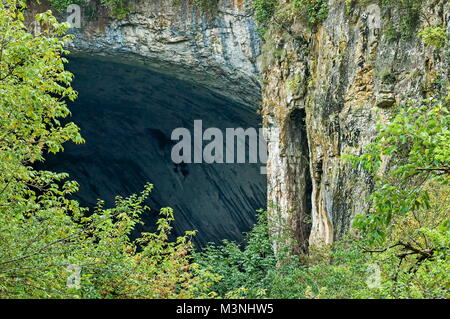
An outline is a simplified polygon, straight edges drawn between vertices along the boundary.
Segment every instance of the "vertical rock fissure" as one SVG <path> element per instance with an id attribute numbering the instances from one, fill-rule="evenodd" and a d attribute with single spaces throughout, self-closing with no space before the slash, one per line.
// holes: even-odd
<path id="1" fill-rule="evenodd" d="M 310 162 L 308 141 L 308 137 L 306 127 L 306 114 L 304 109 L 294 109 L 290 114 L 287 122 L 287 140 L 288 172 L 287 176 L 289 180 L 287 184 L 290 189 L 290 193 L 294 194 L 292 206 L 290 210 L 290 225 L 295 239 L 298 244 L 293 246 L 297 253 L 306 253 L 308 248 L 308 241 L 311 229 L 311 216 L 312 204 L 311 200 L 312 188 L 312 183 L 310 171 Z"/>

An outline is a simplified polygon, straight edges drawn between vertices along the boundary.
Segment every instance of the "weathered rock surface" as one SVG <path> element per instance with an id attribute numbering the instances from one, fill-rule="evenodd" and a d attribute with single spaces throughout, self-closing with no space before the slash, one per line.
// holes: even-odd
<path id="1" fill-rule="evenodd" d="M 139 1 L 130 1 L 132 12 L 122 19 L 112 18 L 107 10 L 92 0 L 89 5 L 82 8 L 82 21 L 80 29 L 74 28 L 70 30 L 76 36 L 71 50 L 84 53 L 117 57 L 122 62 L 143 64 L 154 70 L 207 86 L 209 88 L 255 108 L 260 104 L 260 90 L 257 78 L 258 71 L 255 61 L 260 52 L 260 40 L 249 7 L 249 1 L 235 0 L 220 0 L 217 12 L 208 13 L 183 0 L 179 5 L 170 0 L 141 0 Z M 49 7 L 44 3 L 40 9 Z"/>
<path id="2" fill-rule="evenodd" d="M 330 243 L 348 229 L 355 214 L 367 212 L 365 197 L 369 194 L 372 186 L 372 179 L 359 169 L 353 169 L 341 160 L 342 153 L 360 154 L 365 146 L 376 136 L 376 122 L 378 115 L 385 116 L 391 111 L 388 107 L 409 99 L 417 99 L 428 96 L 435 80 L 447 76 L 448 67 L 445 53 L 425 46 L 418 38 L 390 40 L 385 33 L 387 20 L 382 17 L 388 15 L 374 3 L 368 6 L 356 5 L 350 14 L 346 10 L 345 1 L 329 0 L 329 16 L 320 27 L 311 27 L 298 16 L 291 17 L 287 29 L 274 26 L 268 31 L 261 61 L 263 76 L 263 110 L 264 124 L 268 129 L 269 151 L 268 174 L 268 198 L 289 223 L 302 247 L 308 239 L 311 244 Z M 447 1 L 423 1 L 423 10 L 430 19 L 421 22 L 422 27 L 430 23 L 434 25 L 448 25 L 449 17 Z"/>

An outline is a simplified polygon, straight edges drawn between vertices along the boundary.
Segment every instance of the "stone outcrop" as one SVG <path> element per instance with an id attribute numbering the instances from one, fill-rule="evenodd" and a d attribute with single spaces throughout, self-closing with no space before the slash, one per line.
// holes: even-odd
<path id="1" fill-rule="evenodd" d="M 257 108 L 260 104 L 260 87 L 257 77 L 259 72 L 256 65 L 256 59 L 260 54 L 260 41 L 249 5 L 250 1 L 234 0 L 221 0 L 214 12 L 206 12 L 185 0 L 176 5 L 174 0 L 148 0 L 130 1 L 131 13 L 122 19 L 113 18 L 106 8 L 93 0 L 81 9 L 81 28 L 72 28 L 70 32 L 76 36 L 70 50 L 84 54 L 105 56 L 124 63 L 134 63 L 147 66 L 151 69 L 182 79 L 201 84 L 223 95 L 231 97 L 238 102 Z M 32 1 L 32 11 L 47 9 L 48 5 L 45 0 L 39 5 Z M 70 14 L 62 12 L 61 19 L 65 19 Z"/>
<path id="2" fill-rule="evenodd" d="M 385 32 L 388 21 L 385 15 L 392 14 L 391 19 L 397 19 L 396 12 L 385 12 L 373 0 L 371 5 L 354 5 L 349 12 L 345 1 L 330 0 L 328 17 L 320 26 L 310 26 L 299 15 L 289 16 L 285 11 L 286 23 L 273 25 L 268 32 L 260 61 L 264 80 L 262 89 L 264 125 L 268 128 L 269 151 L 268 176 L 268 199 L 289 224 L 302 248 L 309 239 L 309 244 L 329 243 L 338 238 L 348 229 L 355 214 L 367 213 L 366 198 L 372 187 L 372 178 L 359 169 L 355 169 L 341 160 L 343 153 L 360 154 L 376 135 L 376 123 L 378 116 L 386 117 L 392 111 L 390 107 L 405 100 L 426 97 L 440 76 L 446 78 L 448 67 L 445 53 L 426 46 L 415 35 L 409 39 L 390 39 Z M 449 25 L 447 1 L 423 1 L 422 7 L 429 21 L 421 21 L 422 27 L 428 25 Z"/>

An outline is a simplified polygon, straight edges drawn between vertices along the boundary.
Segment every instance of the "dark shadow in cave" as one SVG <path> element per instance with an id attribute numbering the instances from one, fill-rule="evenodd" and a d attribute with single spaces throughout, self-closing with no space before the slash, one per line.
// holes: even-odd
<path id="1" fill-rule="evenodd" d="M 115 195 L 127 196 L 141 191 L 146 182 L 152 182 L 155 186 L 148 204 L 152 207 L 151 216 L 144 216 L 145 226 L 141 230 L 150 232 L 159 208 L 169 206 L 173 208 L 175 215 L 174 231 L 177 236 L 188 230 L 199 230 L 193 241 L 201 245 L 210 241 L 217 242 L 225 238 L 239 241 L 243 239 L 242 232 L 248 231 L 254 225 L 256 210 L 266 206 L 266 177 L 260 174 L 260 164 L 174 164 L 171 159 L 171 149 L 175 142 L 171 141 L 171 132 L 178 127 L 184 127 L 193 132 L 194 119 L 202 119 L 204 128 L 215 127 L 224 130 L 228 127 L 259 128 L 261 120 L 254 110 L 218 95 L 202 87 L 142 68 L 118 63 L 102 61 L 94 58 L 71 57 L 68 69 L 75 74 L 74 87 L 79 93 L 79 98 L 70 105 L 73 121 L 81 127 L 81 132 L 87 143 L 83 145 L 66 144 L 64 152 L 47 158 L 45 169 L 70 173 L 70 178 L 80 182 L 80 191 L 75 197 L 85 206 L 94 206 L 99 198 L 104 199 L 107 207 L 112 206 Z"/>
<path id="2" fill-rule="evenodd" d="M 289 128 L 287 134 L 288 144 L 290 148 L 288 151 L 290 165 L 288 167 L 289 173 L 289 177 L 288 185 L 293 188 L 292 192 L 295 194 L 296 202 L 294 210 L 296 216 L 292 216 L 295 221 L 294 235 L 298 243 L 297 253 L 306 253 L 308 249 L 309 236 L 311 231 L 312 192 L 312 181 L 310 171 L 310 164 L 309 153 L 308 136 L 306 126 L 306 113 L 304 109 L 294 109 L 289 115 L 287 127 Z"/>

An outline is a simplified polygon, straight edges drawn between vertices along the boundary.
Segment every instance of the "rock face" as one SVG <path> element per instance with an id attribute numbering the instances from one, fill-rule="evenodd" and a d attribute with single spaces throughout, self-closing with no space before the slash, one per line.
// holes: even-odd
<path id="1" fill-rule="evenodd" d="M 341 160 L 342 153 L 360 154 L 365 146 L 376 136 L 376 123 L 378 115 L 385 117 L 392 111 L 388 107 L 406 100 L 426 97 L 439 79 L 447 77 L 448 66 L 445 53 L 426 46 L 415 36 L 408 39 L 390 39 L 386 33 L 389 21 L 385 17 L 390 15 L 395 20 L 400 12 L 383 10 L 374 2 L 368 6 L 355 5 L 347 9 L 345 1 L 329 0 L 329 17 L 319 26 L 310 26 L 298 16 L 291 16 L 284 27 L 272 26 L 268 32 L 260 61 L 264 80 L 263 87 L 263 110 L 264 124 L 268 129 L 269 150 L 268 175 L 268 199 L 289 224 L 303 251 L 308 240 L 310 244 L 329 243 L 338 238 L 348 229 L 355 214 L 367 212 L 365 197 L 369 194 L 372 186 L 372 179 L 359 169 L 354 169 Z M 428 25 L 448 25 L 449 15 L 447 1 L 423 1 L 422 8 L 430 21 L 421 21 L 422 27 Z"/>
<path id="2" fill-rule="evenodd" d="M 258 70 L 255 61 L 260 52 L 260 40 L 249 7 L 250 1 L 234 0 L 220 0 L 216 11 L 206 12 L 184 0 L 177 4 L 172 0 L 141 0 L 139 1 L 129 1 L 133 11 L 122 19 L 113 19 L 104 7 L 98 5 L 98 1 L 90 1 L 89 5 L 82 7 L 81 16 L 81 28 L 72 28 L 75 38 L 71 50 L 89 54 L 112 56 L 123 62 L 143 64 L 156 71 L 169 74 L 178 78 L 202 84 L 239 102 L 250 105 L 255 109 L 260 103 L 260 88 L 257 79 Z M 70 14 L 63 14 L 63 19 Z"/>
<path id="3" fill-rule="evenodd" d="M 376 135 L 376 123 L 378 116 L 385 118 L 392 112 L 393 105 L 412 99 L 418 99 L 428 96 L 434 87 L 439 86 L 440 79 L 448 77 L 448 67 L 445 53 L 426 46 L 415 36 L 419 28 L 427 26 L 449 25 L 449 4 L 444 0 L 421 0 L 422 11 L 428 19 L 419 18 L 419 25 L 412 27 L 412 37 L 392 36 L 392 25 L 397 25 L 408 14 L 397 9 L 380 7 L 378 1 L 328 0 L 329 14 L 325 21 L 315 26 L 308 25 L 301 13 L 290 14 L 291 3 L 283 1 L 278 10 L 281 14 L 265 35 L 264 45 L 259 39 L 250 7 L 251 0 L 220 0 L 217 13 L 206 13 L 182 0 L 181 6 L 174 6 L 172 1 L 150 0 L 146 1 L 133 1 L 133 12 L 124 19 L 111 19 L 99 8 L 101 18 L 83 18 L 83 28 L 75 31 L 74 49 L 82 53 L 112 56 L 127 63 L 139 63 L 159 71 L 200 84 L 255 109 L 260 105 L 260 81 L 262 86 L 263 124 L 267 131 L 269 156 L 267 168 L 268 200 L 273 216 L 281 215 L 295 234 L 299 251 L 306 251 L 308 244 L 329 243 L 338 238 L 349 228 L 353 217 L 368 210 L 365 199 L 373 186 L 372 178 L 359 169 L 353 169 L 341 159 L 343 153 L 360 154 Z"/>

